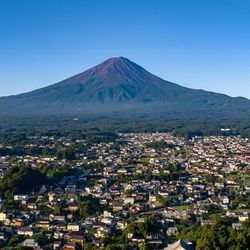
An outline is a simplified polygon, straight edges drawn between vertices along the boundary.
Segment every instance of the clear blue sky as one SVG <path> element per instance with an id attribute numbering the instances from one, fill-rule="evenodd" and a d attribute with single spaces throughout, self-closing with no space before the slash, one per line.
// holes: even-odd
<path id="1" fill-rule="evenodd" d="M 0 96 L 25 92 L 57 82 L 82 71 L 110 57 L 117 56 L 124 56 L 141 65 L 151 72 L 163 78 L 188 87 L 205 89 L 228 94 L 234 96 L 244 96 L 250 98 L 250 1 L 246 0 L 78 0 L 0 0 Z"/>

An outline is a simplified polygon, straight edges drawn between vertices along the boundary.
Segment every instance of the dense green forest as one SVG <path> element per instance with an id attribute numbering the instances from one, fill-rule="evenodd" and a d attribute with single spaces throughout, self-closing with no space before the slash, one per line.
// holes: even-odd
<path id="1" fill-rule="evenodd" d="M 39 168 L 35 168 L 24 166 L 19 166 L 11 167 L 8 171 L 3 179 L 1 179 L 0 186 L 0 196 L 11 200 L 14 194 L 24 194 L 36 191 L 43 185 L 50 184 L 58 180 L 63 177 L 74 173 L 76 170 L 71 169 L 69 166 L 65 165 L 56 168 L 52 168 L 45 166 Z"/>
<path id="2" fill-rule="evenodd" d="M 24 194 L 33 191 L 42 185 L 47 183 L 47 179 L 45 175 L 40 172 L 39 170 L 28 167 L 22 166 L 24 167 L 14 167 L 10 168 L 5 176 L 6 177 L 1 180 L 0 187 L 0 195 L 5 197 L 8 198 L 12 198 L 14 193 L 15 194 Z"/>
<path id="3" fill-rule="evenodd" d="M 150 113 L 146 114 L 128 114 L 125 112 L 111 115 L 90 115 L 80 116 L 76 118 L 68 116 L 49 116 L 27 117 L 0 117 L 0 132 L 11 133 L 35 134 L 54 135 L 63 136 L 80 134 L 84 132 L 95 135 L 101 132 L 114 132 L 112 133 L 121 132 L 173 132 L 175 135 L 182 136 L 189 138 L 196 135 L 241 135 L 245 137 L 250 137 L 250 118 L 245 116 L 245 119 L 230 119 L 221 117 L 204 119 L 198 116 L 196 117 L 190 118 L 183 116 L 183 118 L 178 118 L 157 114 Z M 226 132 L 221 131 L 222 128 L 228 128 L 231 130 Z"/>
<path id="4" fill-rule="evenodd" d="M 196 244 L 196 250 L 210 250 L 212 249 L 217 250 L 221 250 L 225 249 L 230 250 L 236 250 L 249 249 L 250 243 L 250 224 L 249 220 L 243 224 L 241 228 L 237 230 L 231 227 L 232 220 L 229 218 L 219 219 L 215 225 L 207 225 L 201 226 L 199 225 L 195 226 L 187 227 L 181 230 L 179 237 L 186 239 L 193 240 Z"/>

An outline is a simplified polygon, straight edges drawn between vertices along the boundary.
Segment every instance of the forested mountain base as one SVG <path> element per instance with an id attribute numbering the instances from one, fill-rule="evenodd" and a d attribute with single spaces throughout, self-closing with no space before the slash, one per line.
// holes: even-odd
<path id="1" fill-rule="evenodd" d="M 93 133 L 100 132 L 173 132 L 175 135 L 190 138 L 194 136 L 209 135 L 240 135 L 244 137 L 250 137 L 250 118 L 228 119 L 222 117 L 202 119 L 191 117 L 185 117 L 185 113 L 181 119 L 174 116 L 149 113 L 148 114 L 128 113 L 125 112 L 121 113 L 117 113 L 93 115 L 71 116 L 45 116 L 6 117 L 0 117 L 0 132 L 5 133 L 21 133 L 32 134 L 37 133 L 65 135 L 88 131 Z M 224 131 L 225 128 L 230 130 Z"/>

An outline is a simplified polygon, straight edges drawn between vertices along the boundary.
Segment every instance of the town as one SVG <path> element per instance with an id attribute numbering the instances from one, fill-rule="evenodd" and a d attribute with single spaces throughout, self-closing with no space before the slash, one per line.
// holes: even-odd
<path id="1" fill-rule="evenodd" d="M 250 140 L 239 136 L 196 136 L 189 140 L 166 133 L 119 133 L 101 138 L 93 136 L 91 140 L 83 136 L 37 135 L 27 135 L 20 146 L 10 142 L 0 142 L 0 246 L 4 249 L 62 249 L 66 250 L 87 249 L 203 249 L 204 240 L 200 234 L 216 227 L 233 236 L 230 243 L 218 242 L 209 249 L 226 249 L 223 244 L 231 244 L 234 249 L 247 249 L 249 245 L 250 179 Z M 222 233 L 220 237 L 230 238 Z"/>

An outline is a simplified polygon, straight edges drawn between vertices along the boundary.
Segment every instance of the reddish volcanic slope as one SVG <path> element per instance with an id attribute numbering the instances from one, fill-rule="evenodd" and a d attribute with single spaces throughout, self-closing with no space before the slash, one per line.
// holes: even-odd
<path id="1" fill-rule="evenodd" d="M 26 100 L 32 100 L 35 98 L 37 102 L 41 101 L 41 104 L 45 105 L 60 104 L 64 105 L 72 102 L 77 103 L 80 105 L 85 104 L 86 106 L 91 105 L 104 104 L 108 105 L 119 104 L 127 104 L 138 103 L 159 102 L 164 100 L 168 95 L 167 90 L 173 91 L 180 90 L 185 91 L 185 88 L 163 80 L 153 75 L 138 65 L 123 57 L 116 57 L 107 60 L 100 64 L 82 73 L 76 75 L 63 81 L 45 88 L 27 93 L 20 96 L 22 98 L 26 98 Z"/>

